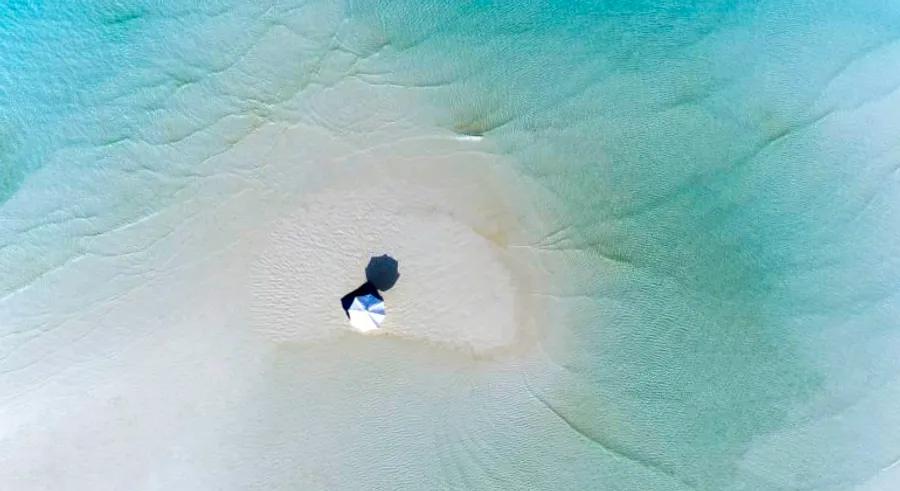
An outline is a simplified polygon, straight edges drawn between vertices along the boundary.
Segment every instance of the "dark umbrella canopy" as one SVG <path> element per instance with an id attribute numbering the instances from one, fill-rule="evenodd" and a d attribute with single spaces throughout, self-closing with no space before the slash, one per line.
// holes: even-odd
<path id="1" fill-rule="evenodd" d="M 373 284 L 379 291 L 386 291 L 393 287 L 400 275 L 398 269 L 398 261 L 389 255 L 383 255 L 371 258 L 365 270 L 367 282 Z"/>

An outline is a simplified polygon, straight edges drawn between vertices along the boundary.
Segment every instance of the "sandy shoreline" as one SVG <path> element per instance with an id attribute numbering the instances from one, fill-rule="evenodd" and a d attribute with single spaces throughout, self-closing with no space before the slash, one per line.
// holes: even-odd
<path id="1" fill-rule="evenodd" d="M 386 294 L 388 315 L 381 334 L 405 337 L 478 354 L 510 348 L 522 341 L 532 319 L 527 296 L 529 275 L 507 247 L 509 238 L 518 234 L 510 179 L 491 155 L 446 138 L 408 144 L 426 149 L 420 157 L 403 156 L 403 147 L 366 155 L 318 191 L 300 197 L 290 211 L 273 222 L 252 267 L 253 326 L 278 342 L 303 342 L 342 334 L 347 323 L 333 301 L 365 280 L 361 273 L 370 257 L 388 253 L 400 261 L 400 282 Z M 444 156 L 428 155 L 443 144 Z"/>

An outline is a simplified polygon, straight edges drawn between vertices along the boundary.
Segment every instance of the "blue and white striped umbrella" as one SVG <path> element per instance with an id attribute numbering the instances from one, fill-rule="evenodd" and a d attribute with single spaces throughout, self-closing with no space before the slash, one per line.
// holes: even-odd
<path id="1" fill-rule="evenodd" d="M 350 324 L 357 330 L 361 332 L 367 332 L 379 329 L 379 328 L 385 317 L 385 308 L 384 301 L 371 294 L 364 295 L 355 297 L 351 305 L 347 311 L 350 319 Z"/>

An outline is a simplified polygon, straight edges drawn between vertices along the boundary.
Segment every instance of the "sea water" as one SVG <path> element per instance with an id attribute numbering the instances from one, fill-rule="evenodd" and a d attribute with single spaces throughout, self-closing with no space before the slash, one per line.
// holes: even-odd
<path id="1" fill-rule="evenodd" d="M 488 384 L 464 367 L 454 369 L 470 384 L 410 391 L 418 379 L 403 379 L 390 402 L 372 387 L 362 404 L 396 416 L 361 431 L 367 420 L 347 408 L 329 408 L 327 396 L 289 388 L 299 362 L 287 356 L 263 388 L 245 389 L 262 403 L 253 414 L 282 422 L 259 426 L 244 412 L 225 457 L 181 457 L 177 465 L 142 455 L 140 437 L 127 450 L 143 488 L 167 485 L 303 488 L 632 489 L 891 489 L 900 455 L 900 301 L 900 184 L 897 112 L 900 107 L 900 8 L 890 2 L 429 2 L 213 2 L 197 8 L 178 2 L 19 2 L 0 8 L 0 253 L 1 447 L 12 467 L 0 474 L 10 488 L 104 488 L 123 481 L 103 462 L 103 445 L 89 439 L 91 479 L 78 481 L 68 462 L 78 456 L 72 445 L 51 453 L 38 437 L 42 422 L 11 414 L 27 410 L 61 371 L 142 343 L 154 328 L 137 315 L 133 325 L 78 324 L 78 317 L 126 301 L 147 276 L 144 244 L 96 245 L 94 240 L 167 218 L 173 230 L 182 222 L 202 236 L 218 233 L 210 223 L 189 222 L 188 211 L 216 207 L 250 189 L 278 187 L 253 178 L 257 162 L 229 154 L 241 141 L 272 125 L 318 125 L 340 136 L 378 125 L 341 106 L 313 107 L 296 101 L 348 81 L 415 94 L 433 126 L 488 142 L 532 185 L 534 205 L 547 211 L 550 225 L 540 238 L 516 245 L 531 252 L 546 276 L 532 293 L 560 321 L 536 328 L 536 361 L 506 369 Z M 300 471 L 289 455 L 302 443 L 282 441 L 278 431 L 311 441 L 362 441 L 377 456 L 367 462 L 343 443 L 319 450 L 321 475 Z M 197 424 L 166 433 L 177 445 L 155 440 L 146 456 L 171 455 L 167 447 L 202 454 L 220 427 Z M 126 268 L 97 269 L 96 277 L 59 283 L 54 275 L 104 254 L 137 256 Z M 338 361 L 321 361 L 324 379 L 355 392 Z M 313 187 L 315 161 L 280 176 Z M 397 373 L 414 373 L 429 355 L 421 353 L 393 362 Z M 143 420 L 142 414 L 117 411 L 114 399 L 97 418 Z M 312 142 L 291 141 L 288 149 L 300 162 Z M 254 478 L 215 466 L 245 464 Z M 163 244 L 171 231 L 161 226 L 150 231 Z M 188 247 L 171 244 L 164 254 L 188 254 Z M 92 286 L 111 281 L 116 291 Z M 87 369 L 79 380 L 101 376 Z"/>

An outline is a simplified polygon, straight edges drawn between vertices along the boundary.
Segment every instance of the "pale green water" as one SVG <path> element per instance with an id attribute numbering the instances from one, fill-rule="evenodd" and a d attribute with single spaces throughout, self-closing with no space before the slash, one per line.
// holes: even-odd
<path id="1" fill-rule="evenodd" d="M 596 461 L 556 478 L 559 489 L 849 489 L 879 474 L 900 456 L 898 377 L 900 259 L 898 143 L 900 9 L 890 3 L 856 2 L 826 6 L 811 2 L 605 2 L 391 2 L 248 5 L 226 2 L 200 11 L 140 4 L 106 9 L 25 3 L 4 7 L 2 46 L 17 53 L 0 63 L 2 143 L 0 242 L 1 287 L 11 292 L 76 254 L 78 237 L 141 218 L 212 170 L 205 159 L 265 120 L 293 121 L 303 116 L 285 100 L 352 75 L 375 84 L 391 83 L 428 94 L 445 126 L 465 135 L 484 135 L 518 163 L 523 174 L 550 193 L 559 231 L 538 244 L 554 267 L 544 293 L 558 298 L 567 323 L 544 328 L 541 344 L 563 381 L 537 390 L 549 408 L 602 450 Z M 542 448 L 540 429 L 531 440 L 506 441 L 493 434 L 480 443 L 501 453 L 527 454 L 551 469 L 560 449 Z M 28 188 L 28 176 L 52 160 L 60 188 Z M 509 488 L 550 487 L 553 479 L 497 471 Z M 41 198 L 63 192 L 79 197 L 68 210 L 42 210 Z M 353 53 L 357 60 L 337 73 L 322 68 L 338 50 Z M 46 215 L 49 227 L 22 229 L 23 215 Z M 91 199 L 94 188 L 122 189 L 105 199 Z M 274 42 L 272 32 L 294 32 L 295 43 Z M 92 217 L 88 222 L 55 221 L 69 212 Z M 495 481 L 454 483 L 458 487 L 501 487 Z M 15 321 L 15 305 L 4 307 L 5 321 Z"/>
<path id="2" fill-rule="evenodd" d="M 394 79 L 418 85 L 441 84 L 450 124 L 460 132 L 497 138 L 535 179 L 565 202 L 564 222 L 544 246 L 576 261 L 582 277 L 567 277 L 573 320 L 557 360 L 572 374 L 572 387 L 557 387 L 555 397 L 572 401 L 563 412 L 571 422 L 600 443 L 687 483 L 707 489 L 845 488 L 895 459 L 898 437 L 883 419 L 900 405 L 882 385 L 897 378 L 892 346 L 875 340 L 896 339 L 898 278 L 896 126 L 888 108 L 896 107 L 897 10 L 889 5 L 857 4 L 829 8 L 799 2 L 692 4 L 534 2 L 507 9 L 490 5 L 447 9 L 433 17 L 442 21 L 414 29 L 397 17 L 386 16 L 409 69 Z M 811 441 L 780 442 L 763 461 L 790 469 L 774 478 L 763 469 L 741 470 L 737 464 L 760 435 L 803 426 L 838 415 L 863 394 L 885 405 L 860 419 L 846 418 L 837 427 L 881 426 L 876 441 L 821 435 Z M 834 464 L 839 454 L 856 463 Z M 423 69 L 421 60 L 442 60 Z"/>

